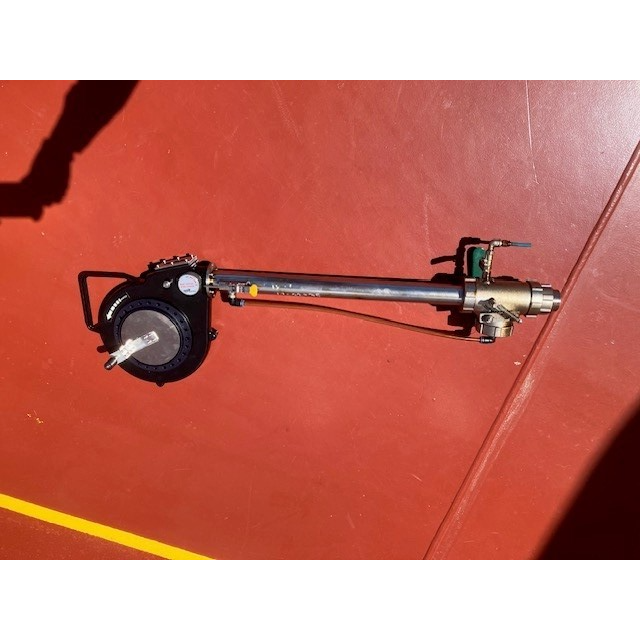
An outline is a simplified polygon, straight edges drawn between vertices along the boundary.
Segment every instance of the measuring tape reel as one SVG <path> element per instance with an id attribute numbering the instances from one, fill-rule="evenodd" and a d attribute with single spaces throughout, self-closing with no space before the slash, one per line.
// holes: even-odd
<path id="1" fill-rule="evenodd" d="M 103 342 L 102 350 L 110 354 L 104 368 L 111 369 L 117 365 L 135 377 L 161 385 L 187 377 L 201 365 L 217 332 L 210 327 L 210 300 L 218 291 L 222 300 L 236 307 L 251 305 L 330 312 L 446 338 L 488 344 L 509 336 L 522 319 L 556 311 L 561 303 L 561 293 L 550 285 L 529 280 L 523 282 L 509 276 L 493 277 L 491 271 L 495 250 L 500 247 L 529 247 L 529 243 L 496 239 L 488 241 L 473 239 L 475 244 L 487 245 L 488 249 L 473 253 L 471 275 L 437 280 L 426 280 L 272 272 L 215 268 L 213 263 L 199 260 L 190 254 L 150 263 L 149 269 L 137 277 L 117 272 L 85 271 L 78 274 L 85 322 L 89 329 L 100 334 Z M 478 337 L 470 337 L 471 326 L 460 331 L 450 331 L 407 324 L 389 319 L 308 302 L 283 302 L 277 298 L 289 297 L 354 299 L 428 303 L 439 308 L 447 307 L 458 308 L 462 314 L 473 314 Z M 87 281 L 90 277 L 117 278 L 125 280 L 109 292 L 100 306 L 97 321 L 93 320 Z"/>
<path id="2" fill-rule="evenodd" d="M 110 369 L 117 365 L 138 378 L 161 385 L 187 377 L 201 365 L 207 355 L 210 343 L 218 333 L 210 327 L 210 297 L 207 293 L 205 283 L 213 265 L 188 254 L 149 264 L 149 270 L 137 277 L 117 272 L 85 271 L 79 274 L 79 280 L 85 323 L 90 330 L 99 333 L 104 345 L 103 350 L 110 354 L 104 368 Z M 97 321 L 93 320 L 88 287 L 88 279 L 97 277 L 125 279 L 106 295 L 99 309 Z"/>

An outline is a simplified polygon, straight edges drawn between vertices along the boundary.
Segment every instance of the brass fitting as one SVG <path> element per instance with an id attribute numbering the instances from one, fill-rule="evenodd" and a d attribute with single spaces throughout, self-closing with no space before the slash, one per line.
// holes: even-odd
<path id="1" fill-rule="evenodd" d="M 559 308 L 561 301 L 560 292 L 549 285 L 533 281 L 520 282 L 516 280 L 496 279 L 486 282 L 481 278 L 467 278 L 464 285 L 463 312 L 476 313 L 476 328 L 480 334 L 492 337 L 507 337 L 513 333 L 513 323 L 522 315 L 530 317 L 548 313 Z"/>

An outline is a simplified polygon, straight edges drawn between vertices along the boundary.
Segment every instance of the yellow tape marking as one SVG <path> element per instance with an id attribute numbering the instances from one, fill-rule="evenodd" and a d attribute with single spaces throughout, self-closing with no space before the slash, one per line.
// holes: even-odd
<path id="1" fill-rule="evenodd" d="M 253 284 L 249 286 L 249 293 L 253 298 L 257 297 L 258 293 L 259 290 L 257 285 Z"/>
<path id="2" fill-rule="evenodd" d="M 50 509 L 2 494 L 0 494 L 0 508 L 21 514 L 36 519 L 86 534 L 167 559 L 180 560 L 207 559 L 211 558 L 127 532 Z"/>

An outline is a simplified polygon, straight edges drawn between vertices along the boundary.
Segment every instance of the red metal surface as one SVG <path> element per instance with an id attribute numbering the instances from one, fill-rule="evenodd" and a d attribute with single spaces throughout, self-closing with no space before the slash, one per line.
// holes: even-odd
<path id="1" fill-rule="evenodd" d="M 640 221 L 637 215 L 640 184 L 637 180 L 629 188 L 587 261 L 557 320 L 513 399 L 479 468 L 464 493 L 464 499 L 432 550 L 433 557 L 466 558 L 521 558 L 526 557 L 583 558 L 637 558 L 640 552 L 637 533 L 640 521 L 637 500 L 640 484 L 635 474 L 638 431 L 637 404 L 640 385 L 640 348 L 638 340 L 638 311 L 633 303 L 638 287 L 640 248 Z"/>
<path id="2" fill-rule="evenodd" d="M 0 557 L 4 559 L 29 560 L 78 560 L 87 559 L 96 560 L 125 559 L 140 560 L 157 559 L 156 557 L 127 547 L 92 536 L 4 510 L 0 510 Z"/>
<path id="3" fill-rule="evenodd" d="M 39 221 L 5 218 L 0 223 L 0 378 L 3 446 L 0 452 L 0 492 L 209 556 L 228 558 L 420 558 L 430 545 L 545 320 L 529 319 L 511 338 L 491 347 L 447 341 L 323 314 L 229 307 L 213 301 L 213 318 L 220 335 L 203 367 L 188 380 L 159 389 L 116 371 L 105 373 L 97 339 L 83 325 L 76 276 L 84 268 L 142 272 L 148 261 L 189 250 L 224 267 L 427 278 L 438 270 L 428 260 L 454 251 L 460 236 L 477 235 L 532 241 L 533 250 L 504 250 L 495 258 L 498 272 L 563 285 L 635 145 L 640 117 L 640 91 L 634 82 L 141 82 L 124 107 L 72 163 L 70 184 L 62 203 L 47 208 Z M 627 195 L 554 330 L 516 426 L 446 548 L 445 557 L 528 557 L 537 552 L 603 441 L 634 397 L 633 351 L 628 330 L 638 312 L 626 301 L 639 268 L 631 233 L 636 233 L 638 190 Z M 0 181 L 20 181 L 57 121 L 71 82 L 10 83 L 0 85 Z M 352 307 L 445 328 L 445 316 L 430 308 L 369 303 Z M 589 430 L 576 427 L 573 406 L 600 416 Z M 528 505 L 525 517 L 511 517 L 524 501 Z M 626 258 L 621 262 L 618 238 L 626 240 Z M 603 405 L 601 389 L 616 391 Z M 597 282 L 597 306 L 589 306 Z"/>

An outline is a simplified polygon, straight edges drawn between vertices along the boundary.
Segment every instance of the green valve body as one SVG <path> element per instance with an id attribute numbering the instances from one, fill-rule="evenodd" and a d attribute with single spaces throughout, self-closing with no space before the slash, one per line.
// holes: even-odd
<path id="1" fill-rule="evenodd" d="M 471 247 L 468 252 L 468 269 L 469 277 L 476 278 L 480 278 L 483 272 L 482 263 L 486 254 L 486 251 L 480 247 Z"/>

